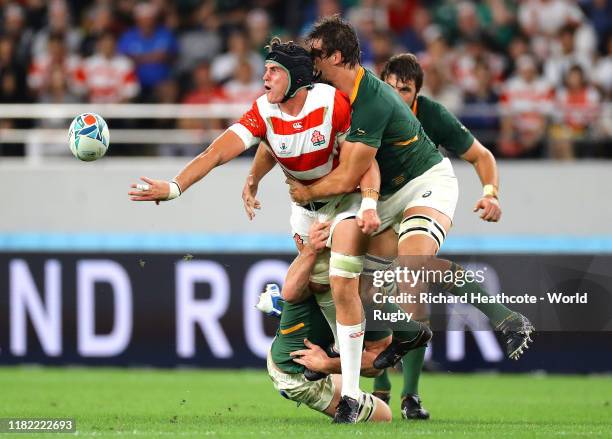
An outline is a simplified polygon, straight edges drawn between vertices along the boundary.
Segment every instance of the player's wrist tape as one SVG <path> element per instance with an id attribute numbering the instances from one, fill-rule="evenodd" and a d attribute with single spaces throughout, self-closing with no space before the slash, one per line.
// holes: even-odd
<path id="1" fill-rule="evenodd" d="M 492 184 L 488 184 L 483 187 L 483 197 L 492 196 L 490 197 L 498 198 L 498 190 L 496 186 Z"/>
<path id="2" fill-rule="evenodd" d="M 174 180 L 173 180 L 169 182 L 169 192 L 168 196 L 166 200 L 171 200 L 176 198 L 180 196 L 182 193 L 181 189 L 178 183 Z"/>
<path id="3" fill-rule="evenodd" d="M 377 209 L 377 200 L 376 200 L 372 198 L 362 198 L 362 200 L 361 205 L 357 214 L 357 218 L 362 218 L 362 215 L 364 211 L 372 209 L 375 210 Z"/>
<path id="4" fill-rule="evenodd" d="M 371 198 L 375 200 L 378 200 L 380 194 L 379 191 L 373 188 L 365 188 L 361 190 L 362 196 L 364 199 L 369 198 Z"/>

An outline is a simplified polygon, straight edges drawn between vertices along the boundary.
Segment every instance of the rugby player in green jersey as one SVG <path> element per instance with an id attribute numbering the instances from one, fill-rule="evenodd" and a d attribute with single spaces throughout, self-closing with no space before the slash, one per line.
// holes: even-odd
<path id="1" fill-rule="evenodd" d="M 381 74 L 381 79 L 391 86 L 411 109 L 421 123 L 428 137 L 437 145 L 442 147 L 472 164 L 483 186 L 483 194 L 474 207 L 475 212 L 482 210 L 480 217 L 485 221 L 496 222 L 501 218 L 501 210 L 498 197 L 498 173 L 494 155 L 476 139 L 455 116 L 439 103 L 424 96 L 418 95 L 423 83 L 424 73 L 415 55 L 404 53 L 392 57 L 385 65 Z M 404 370 L 404 386 L 401 394 L 402 398 L 411 397 L 418 400 L 418 384 L 426 349 L 421 348 L 409 352 L 402 359 Z M 391 388 L 387 370 L 374 380 L 374 394 L 388 402 Z M 427 305 L 420 303 L 406 304 L 405 308 L 417 320 L 428 323 L 430 315 Z M 402 413 L 411 419 L 428 419 L 429 413 L 416 403 L 411 409 L 407 409 Z"/>
<path id="2" fill-rule="evenodd" d="M 336 414 L 336 408 L 341 398 L 341 371 L 340 358 L 328 356 L 325 350 L 334 343 L 334 336 L 314 297 L 310 295 L 305 301 L 297 303 L 284 302 L 279 327 L 267 357 L 267 369 L 275 387 L 283 397 L 299 403 L 303 403 L 313 409 L 332 417 Z M 315 223 L 310 227 L 309 242 L 299 246 L 299 254 L 289 268 L 283 288 L 283 293 L 288 296 L 303 296 L 303 290 L 308 288 L 310 276 L 316 262 L 318 253 L 325 249 L 330 223 Z M 391 341 L 390 331 L 366 331 L 364 342 L 365 350 L 362 355 L 361 375 L 371 377 L 378 375 L 381 371 L 373 367 L 373 362 L 376 357 Z M 360 392 L 357 422 L 378 421 L 386 422 L 391 421 L 391 411 L 387 404 L 370 394 Z M 311 382 L 304 376 L 305 366 L 313 371 L 324 373 L 324 378 Z M 263 310 L 261 303 L 265 300 L 266 292 L 260 298 L 258 308 Z"/>
<path id="3" fill-rule="evenodd" d="M 375 157 L 380 167 L 381 187 L 378 211 L 382 225 L 378 235 L 371 240 L 368 252 L 372 257 L 366 260 L 364 271 L 384 270 L 395 256 L 411 256 L 409 263 L 416 270 L 426 264 L 429 270 L 451 271 L 460 279 L 463 269 L 453 262 L 434 257 L 441 246 L 451 225 L 458 194 L 457 182 L 449 160 L 442 157 L 433 141 L 428 138 L 416 117 L 392 89 L 360 65 L 359 43 L 354 29 L 338 16 L 324 18 L 318 22 L 308 36 L 315 67 L 324 79 L 351 97 L 352 113 L 351 127 L 342 148 L 349 148 L 348 159 L 324 178 L 307 187 L 293 181 L 290 192 L 294 201 L 303 203 L 315 198 L 353 191 L 357 187 L 359 179 Z M 498 303 L 485 301 L 469 301 L 484 313 L 505 338 L 508 355 L 515 360 L 527 346 L 533 327 L 525 317 Z M 412 340 L 400 340 L 395 338 L 392 343 L 374 362 L 375 367 L 385 368 L 396 363 L 414 346 Z M 440 285 L 447 291 L 458 296 L 475 297 L 488 295 L 476 281 Z M 408 395 L 402 402 L 402 412 L 408 412 L 421 405 L 417 395 Z"/>

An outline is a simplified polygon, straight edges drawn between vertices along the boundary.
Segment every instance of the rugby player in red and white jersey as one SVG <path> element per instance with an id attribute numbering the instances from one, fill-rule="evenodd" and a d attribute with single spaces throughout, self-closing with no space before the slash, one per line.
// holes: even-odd
<path id="1" fill-rule="evenodd" d="M 207 149 L 188 164 L 170 181 L 141 178 L 146 183 L 132 184 L 129 193 L 133 201 L 164 201 L 176 198 L 192 185 L 206 176 L 212 169 L 229 161 L 251 146 L 264 142 L 287 176 L 306 184 L 311 184 L 334 170 L 342 159 L 338 141 L 350 125 L 350 105 L 347 97 L 329 85 L 313 83 L 313 64 L 308 51 L 297 45 L 274 39 L 269 47 L 263 79 L 266 93 L 255 101 L 251 109 L 237 122 L 216 139 Z M 338 346 L 342 365 L 342 396 L 355 399 L 360 398 L 359 379 L 365 323 L 358 288 L 367 241 L 366 233 L 375 231 L 379 225 L 375 198 L 378 194 L 381 179 L 374 161 L 361 180 L 361 187 L 370 189 L 371 198 L 364 200 L 360 209 L 361 193 L 336 195 L 314 200 L 303 206 L 292 205 L 291 223 L 294 234 L 301 239 L 308 239 L 309 226 L 315 221 L 331 221 L 332 228 L 328 244 L 332 252 L 316 265 L 312 280 L 316 282 L 318 273 L 328 273 L 335 309 Z M 344 416 L 336 416 L 334 422 L 342 421 Z M 359 226 L 355 216 L 361 216 Z"/>

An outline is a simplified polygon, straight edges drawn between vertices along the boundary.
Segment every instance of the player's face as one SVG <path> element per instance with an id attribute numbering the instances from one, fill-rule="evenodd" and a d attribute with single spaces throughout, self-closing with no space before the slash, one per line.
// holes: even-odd
<path id="1" fill-rule="evenodd" d="M 267 97 L 269 103 L 274 104 L 282 102 L 289 85 L 289 80 L 287 72 L 280 66 L 274 63 L 266 63 L 263 79 Z"/>
<path id="2" fill-rule="evenodd" d="M 390 74 L 386 79 L 386 83 L 390 85 L 400 96 L 404 102 L 411 107 L 416 97 L 416 88 L 414 80 L 409 80 L 406 82 L 401 81 L 395 74 Z"/>
<path id="3" fill-rule="evenodd" d="M 329 81 L 330 76 L 329 73 L 330 70 L 334 65 L 332 57 L 326 56 L 324 51 L 322 49 L 322 41 L 319 39 L 311 41 L 310 51 L 314 66 L 315 76 L 320 75 L 320 78 L 325 81 Z"/>

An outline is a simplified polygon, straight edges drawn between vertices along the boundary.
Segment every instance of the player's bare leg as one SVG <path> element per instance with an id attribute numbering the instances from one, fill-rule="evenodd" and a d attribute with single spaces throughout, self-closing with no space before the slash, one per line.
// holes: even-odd
<path id="1" fill-rule="evenodd" d="M 363 257 L 367 244 L 367 237 L 361 233 L 354 219 L 349 219 L 340 222 L 335 228 L 333 235 L 330 264 L 330 282 L 336 310 L 337 331 L 342 369 L 342 397 L 334 421 L 344 423 L 355 423 L 359 404 L 358 400 L 361 394 L 359 387 L 359 381 L 365 324 L 361 301 L 359 295 L 359 278 L 363 265 Z"/>

